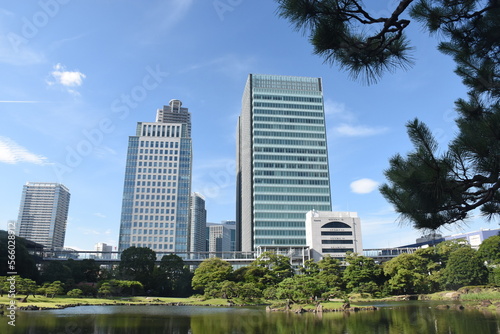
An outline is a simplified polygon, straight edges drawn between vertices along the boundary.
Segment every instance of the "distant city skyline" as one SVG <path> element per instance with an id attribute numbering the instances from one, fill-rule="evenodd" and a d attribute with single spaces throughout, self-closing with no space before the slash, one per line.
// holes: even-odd
<path id="1" fill-rule="evenodd" d="M 441 148 L 456 134 L 454 100 L 467 97 L 467 90 L 454 72 L 455 64 L 451 58 L 436 50 L 440 36 L 429 36 L 415 20 L 407 28 L 415 64 L 407 70 L 388 73 L 375 84 L 369 86 L 354 80 L 338 66 L 330 66 L 314 53 L 308 38 L 276 14 L 276 1 L 225 1 L 227 10 L 217 10 L 212 1 L 172 1 L 122 2 L 89 0 L 60 2 L 58 10 L 48 15 L 43 2 L 5 1 L 0 6 L 0 51 L 0 115 L 0 173 L 4 175 L 0 197 L 0 221 L 7 229 L 7 221 L 17 219 L 23 184 L 27 182 L 51 182 L 65 184 L 71 191 L 71 205 L 68 217 L 65 246 L 75 249 L 91 250 L 98 241 L 118 247 L 124 177 L 129 136 L 135 133 L 137 122 L 154 121 L 154 111 L 173 98 L 183 101 L 196 116 L 192 121 L 193 158 L 192 191 L 204 194 L 208 222 L 235 220 L 236 164 L 236 123 L 241 110 L 242 91 L 250 72 L 322 78 L 331 185 L 332 211 L 357 211 L 363 225 L 363 246 L 367 248 L 386 247 L 411 244 L 424 233 L 400 222 L 394 209 L 377 190 L 385 181 L 384 170 L 389 167 L 389 159 L 397 153 L 404 154 L 413 149 L 404 124 L 416 117 L 427 123 Z M 465 223 L 447 226 L 437 233 L 445 235 L 499 226 L 498 221 L 488 222 L 477 214 Z M 368 10 L 380 14 L 392 12 L 393 2 L 366 2 Z M 35 24 L 36 30 L 27 31 L 28 24 Z M 32 19 L 48 17 L 43 23 Z"/>

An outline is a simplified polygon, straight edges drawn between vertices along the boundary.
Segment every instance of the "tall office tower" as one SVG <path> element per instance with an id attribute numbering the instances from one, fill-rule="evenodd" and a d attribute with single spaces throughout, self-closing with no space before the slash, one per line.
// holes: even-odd
<path id="1" fill-rule="evenodd" d="M 69 206 L 70 198 L 69 190 L 63 184 L 53 183 L 29 182 L 24 185 L 21 200 L 18 219 L 16 227 L 16 235 L 37 243 L 41 244 L 48 249 L 62 248 L 64 244 Z"/>
<path id="2" fill-rule="evenodd" d="M 224 221 L 221 221 L 221 225 L 222 224 L 227 228 L 229 229 L 230 233 L 230 238 L 231 242 L 230 247 L 230 251 L 235 251 L 237 250 L 236 243 L 237 238 L 236 225 L 236 221 L 232 220 L 228 220 Z"/>
<path id="3" fill-rule="evenodd" d="M 156 122 L 138 122 L 136 135 L 129 137 L 123 196 L 119 241 L 119 252 L 131 246 L 142 247 L 148 247 L 158 252 L 171 252 L 184 253 L 189 251 L 190 213 L 189 209 L 191 189 L 192 154 L 191 135 L 191 117 L 187 108 L 183 108 L 180 100 L 170 100 L 169 105 L 157 110 Z"/>
<path id="4" fill-rule="evenodd" d="M 238 120 L 237 137 L 237 206 L 236 217 L 242 251 L 252 251 L 264 247 L 302 247 L 306 245 L 305 232 L 305 218 L 307 212 L 314 209 L 320 211 L 331 211 L 331 203 L 327 143 L 321 78 L 249 74 L 242 100 L 242 110 Z"/>
<path id="5" fill-rule="evenodd" d="M 206 218 L 205 199 L 201 194 L 194 192 L 191 196 L 191 203 L 190 207 L 191 213 L 191 223 L 190 246 L 190 252 L 206 252 Z"/>
<path id="6" fill-rule="evenodd" d="M 230 231 L 225 225 L 219 224 L 211 224 L 209 227 L 209 247 L 208 251 L 216 254 L 211 254 L 220 257 L 224 257 L 223 252 L 229 252 L 231 245 L 231 236 Z"/>

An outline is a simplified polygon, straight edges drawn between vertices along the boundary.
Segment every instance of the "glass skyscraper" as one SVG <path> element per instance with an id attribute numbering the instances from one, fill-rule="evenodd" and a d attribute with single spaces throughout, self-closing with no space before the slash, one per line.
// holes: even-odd
<path id="1" fill-rule="evenodd" d="M 62 248 L 64 244 L 69 206 L 70 196 L 69 190 L 63 185 L 56 183 L 28 182 L 23 188 L 17 224 L 16 225 L 16 235 L 37 243 L 42 244 L 45 248 L 50 249 Z"/>
<path id="2" fill-rule="evenodd" d="M 170 100 L 169 105 L 157 110 L 156 122 L 139 122 L 137 126 L 136 135 L 129 138 L 125 176 L 119 239 L 119 252 L 131 246 L 151 248 L 157 252 L 169 252 L 186 253 L 189 249 L 189 234 L 190 214 L 189 209 L 191 189 L 192 155 L 191 132 L 191 116 L 187 108 L 182 107 L 182 102 L 178 100 Z"/>
<path id="3" fill-rule="evenodd" d="M 306 213 L 311 210 L 331 211 L 331 201 L 327 144 L 322 86 L 321 78 L 250 74 L 244 90 L 241 114 L 238 121 L 237 136 L 237 200 L 236 217 L 238 234 L 241 238 L 238 243 L 241 251 L 252 251 L 262 247 L 302 247 L 306 245 L 305 230 Z"/>

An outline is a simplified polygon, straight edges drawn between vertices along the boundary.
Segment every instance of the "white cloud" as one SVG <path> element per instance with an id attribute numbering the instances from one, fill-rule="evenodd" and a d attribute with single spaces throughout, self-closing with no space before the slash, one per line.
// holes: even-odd
<path id="1" fill-rule="evenodd" d="M 371 136 L 381 134 L 389 130 L 385 127 L 371 127 L 360 125 L 355 126 L 347 124 L 343 124 L 338 127 L 334 128 L 334 132 L 339 135 L 343 136 L 356 137 Z"/>
<path id="2" fill-rule="evenodd" d="M 50 73 L 55 81 L 48 81 L 49 85 L 59 84 L 68 87 L 74 87 L 81 86 L 86 75 L 78 71 L 66 71 L 66 67 L 58 63 L 54 67 L 54 71 Z"/>
<path id="3" fill-rule="evenodd" d="M 350 186 L 352 192 L 360 194 L 365 194 L 369 193 L 373 191 L 378 187 L 379 183 L 373 180 L 367 178 L 363 178 L 363 179 L 358 180 L 351 183 Z"/>
<path id="4" fill-rule="evenodd" d="M 328 116 L 332 116 L 336 121 L 337 119 L 349 122 L 354 122 L 356 119 L 355 115 L 347 109 L 346 105 L 344 103 L 331 100 L 332 99 L 326 99 L 324 102 L 325 114 Z"/>
<path id="5" fill-rule="evenodd" d="M 0 162 L 5 163 L 11 164 L 15 164 L 24 162 L 42 165 L 48 164 L 46 157 L 32 153 L 9 138 L 0 136 Z"/>
<path id="6" fill-rule="evenodd" d="M 94 216 L 96 216 L 100 218 L 106 218 L 106 216 L 104 214 L 100 213 L 94 213 Z"/>
<path id="7" fill-rule="evenodd" d="M 185 73 L 199 70 L 207 68 L 214 71 L 222 73 L 230 77 L 239 78 L 243 75 L 247 75 L 251 70 L 252 67 L 255 62 L 255 58 L 251 56 L 240 56 L 233 54 L 228 54 L 200 63 L 194 64 L 180 71 L 180 73 Z"/>

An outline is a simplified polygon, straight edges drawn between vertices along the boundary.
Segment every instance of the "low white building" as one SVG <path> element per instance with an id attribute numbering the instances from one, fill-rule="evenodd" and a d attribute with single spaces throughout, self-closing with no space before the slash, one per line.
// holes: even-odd
<path id="1" fill-rule="evenodd" d="M 311 250 L 311 256 L 315 261 L 319 261 L 324 256 L 329 255 L 334 258 L 343 259 L 348 251 L 362 255 L 363 254 L 361 228 L 360 219 L 356 212 L 342 212 L 320 211 L 311 210 L 306 215 L 306 242 Z"/>

